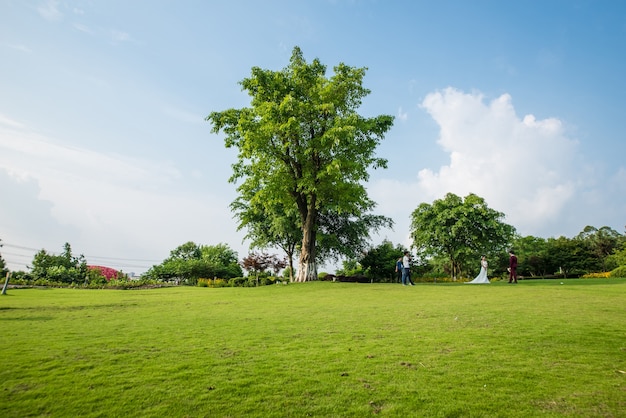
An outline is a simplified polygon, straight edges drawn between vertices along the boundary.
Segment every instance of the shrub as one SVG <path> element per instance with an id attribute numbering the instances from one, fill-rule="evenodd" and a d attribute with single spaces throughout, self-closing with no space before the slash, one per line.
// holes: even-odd
<path id="1" fill-rule="evenodd" d="M 621 266 L 615 269 L 610 272 L 610 277 L 619 278 L 626 278 L 626 266 Z"/>
<path id="2" fill-rule="evenodd" d="M 200 287 L 225 287 L 229 285 L 229 283 L 227 280 L 219 278 L 210 279 L 204 278 L 199 278 L 197 282 L 197 286 Z"/>
<path id="3" fill-rule="evenodd" d="M 273 276 L 268 276 L 270 277 L 265 277 L 261 279 L 259 284 L 262 285 L 272 285 L 276 283 L 277 278 Z"/>
<path id="4" fill-rule="evenodd" d="M 93 265 L 88 265 L 87 268 L 90 271 L 94 271 L 98 274 L 102 276 L 107 280 L 116 279 L 121 277 L 122 276 L 119 271 L 109 267 Z"/>
<path id="5" fill-rule="evenodd" d="M 584 278 L 608 278 L 611 276 L 611 272 L 601 272 L 599 273 L 587 273 L 580 277 Z"/>
<path id="6" fill-rule="evenodd" d="M 241 287 L 245 286 L 245 283 L 247 283 L 247 278 L 241 277 L 234 277 L 236 278 L 232 278 L 228 281 L 228 285 L 232 287 Z"/>

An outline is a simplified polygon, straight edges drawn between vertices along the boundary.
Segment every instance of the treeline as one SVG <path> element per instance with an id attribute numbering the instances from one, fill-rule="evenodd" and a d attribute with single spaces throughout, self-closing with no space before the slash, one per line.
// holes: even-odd
<path id="1" fill-rule="evenodd" d="M 113 287 L 129 288 L 141 285 L 140 281 L 132 281 L 126 273 L 106 267 L 88 265 L 84 255 L 74 255 L 70 243 L 65 243 L 61 254 L 55 255 L 43 249 L 35 254 L 28 272 L 22 271 L 11 272 L 11 284 L 17 285 L 96 288 Z M 9 273 L 6 269 L 4 274 Z"/>
<path id="2" fill-rule="evenodd" d="M 226 244 L 204 245 L 188 242 L 171 251 L 169 257 L 159 264 L 153 266 L 139 278 L 130 277 L 123 272 L 96 266 L 89 266 L 83 255 L 73 255 L 70 244 L 66 242 L 62 254 L 54 255 L 43 249 L 33 257 L 29 272 L 12 272 L 11 284 L 92 288 L 130 288 L 146 286 L 187 285 L 208 287 L 241 286 L 259 286 L 292 281 L 293 276 L 287 259 L 265 253 L 250 253 L 240 261 L 236 252 Z M 594 277 L 626 277 L 626 236 L 606 226 L 599 228 L 587 226 L 576 237 L 543 238 L 531 236 L 515 236 L 509 244 L 518 256 L 518 273 L 523 279 Z M 358 258 L 346 260 L 334 274 L 320 273 L 319 279 L 388 283 L 397 282 L 395 263 L 407 248 L 385 240 L 381 244 L 371 247 Z M 420 282 L 462 280 L 474 277 L 478 272 L 481 253 L 457 253 L 453 264 L 446 252 L 432 253 L 424 258 L 424 252 L 413 252 L 412 279 Z M 507 277 L 508 253 L 499 248 L 484 253 L 489 261 L 489 278 Z M 0 254 L 0 269 L 5 275 L 8 271 Z"/>
<path id="3" fill-rule="evenodd" d="M 43 249 L 35 254 L 28 272 L 21 271 L 11 272 L 11 285 L 94 288 L 132 288 L 149 286 L 178 285 L 192 285 L 216 287 L 227 286 L 257 286 L 289 281 L 289 269 L 285 269 L 287 263 L 285 259 L 264 253 L 252 253 L 239 262 L 237 253 L 226 244 L 208 245 L 199 245 L 193 242 L 188 242 L 175 248 L 163 262 L 153 266 L 145 273 L 139 277 L 130 277 L 125 273 L 108 267 L 88 265 L 84 255 L 74 255 L 70 244 L 66 242 L 62 254 L 54 255 Z M 9 273 L 0 254 L 0 268 L 4 274 Z M 278 273 L 282 270 L 287 278 L 279 278 Z M 244 268 L 249 274 L 244 278 Z"/>
<path id="4" fill-rule="evenodd" d="M 601 277 L 626 277 L 626 236 L 606 226 L 599 228 L 587 226 L 576 237 L 543 238 L 531 236 L 516 236 L 509 244 L 518 257 L 518 274 L 525 279 L 552 278 Z M 486 255 L 489 261 L 489 278 L 508 278 L 507 268 L 509 262 L 508 249 L 503 251 L 474 252 L 473 256 L 456 259 L 456 277 L 453 276 L 453 266 L 448 255 L 442 252 L 429 257 L 414 257 L 412 271 L 413 281 L 445 281 L 470 279 L 479 273 L 481 255 Z M 380 245 L 372 247 L 361 258 L 344 261 L 342 269 L 337 271 L 337 276 L 360 277 L 377 282 L 396 282 L 395 262 L 403 253 L 406 248 L 384 240 Z"/>

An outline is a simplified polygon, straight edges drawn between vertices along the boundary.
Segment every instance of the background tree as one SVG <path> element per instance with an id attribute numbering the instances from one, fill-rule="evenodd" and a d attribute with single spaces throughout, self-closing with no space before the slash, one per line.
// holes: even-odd
<path id="1" fill-rule="evenodd" d="M 5 276 L 8 271 L 7 267 L 6 269 L 6 264 L 4 259 L 3 258 L 1 252 L 0 255 L 0 277 L 5 277 Z M 0 248 L 4 247 L 3 246 L 1 238 L 0 241 Z"/>
<path id="2" fill-rule="evenodd" d="M 515 228 L 503 222 L 504 214 L 488 207 L 484 199 L 474 194 L 470 194 L 464 199 L 452 193 L 448 193 L 443 199 L 435 200 L 432 205 L 423 202 L 412 214 L 411 233 L 413 245 L 419 256 L 425 257 L 446 256 L 450 265 L 452 276 L 455 279 L 463 272 L 468 263 L 477 263 L 480 255 L 487 255 L 504 252 L 510 244 L 515 233 Z"/>
<path id="3" fill-rule="evenodd" d="M 293 282 L 293 257 L 302 241 L 302 233 L 296 208 L 287 208 L 280 202 L 275 202 L 271 204 L 259 205 L 251 194 L 247 199 L 240 195 L 231 205 L 239 221 L 239 229 L 246 227 L 248 231 L 246 238 L 251 239 L 251 248 L 260 248 L 277 247 L 282 249 L 286 254 L 289 265 L 289 279 Z M 371 233 L 379 230 L 383 227 L 391 227 L 394 223 L 388 218 L 383 216 L 370 214 L 364 209 L 358 214 L 354 215 L 348 212 L 338 213 L 320 209 L 317 239 L 317 259 L 321 261 L 330 259 L 337 261 L 340 257 L 357 258 L 368 248 L 368 242 Z M 364 207 L 373 208 L 374 204 L 368 199 L 364 199 L 363 203 Z"/>
<path id="4" fill-rule="evenodd" d="M 193 242 L 190 241 L 177 247 L 170 252 L 170 257 L 167 259 L 174 260 L 179 260 L 184 261 L 197 259 L 201 258 L 202 254 L 200 246 Z"/>
<path id="5" fill-rule="evenodd" d="M 342 257 L 359 259 L 368 250 L 371 233 L 378 231 L 383 227 L 393 227 L 393 221 L 387 217 L 368 213 L 364 209 L 355 214 L 346 212 L 340 213 L 328 211 L 321 211 L 319 215 L 319 226 L 317 240 L 319 248 L 318 255 L 319 260 L 329 260 L 337 261 Z M 374 202 L 364 198 L 363 204 L 370 208 L 374 208 Z"/>
<path id="6" fill-rule="evenodd" d="M 145 275 L 150 278 L 158 280 L 169 280 L 174 279 L 190 285 L 196 285 L 199 278 L 211 278 L 216 277 L 224 279 L 242 276 L 242 270 L 238 263 L 237 253 L 225 244 L 219 244 L 215 246 L 201 246 L 191 241 L 181 245 L 170 252 L 170 256 L 159 265 L 153 266 Z"/>
<path id="7" fill-rule="evenodd" d="M 403 254 L 406 249 L 402 245 L 393 246 L 392 242 L 388 240 L 384 240 L 380 245 L 371 248 L 361 257 L 360 262 L 364 269 L 366 276 L 380 282 L 395 282 L 396 276 L 395 270 L 396 262 Z"/>
<path id="8" fill-rule="evenodd" d="M 63 252 L 59 255 L 54 255 L 49 253 L 43 249 L 34 255 L 31 268 L 31 275 L 34 280 L 42 280 L 63 283 L 80 283 L 84 282 L 87 276 L 87 268 L 86 261 L 83 255 L 77 257 L 72 254 L 71 244 L 65 242 Z"/>
<path id="9" fill-rule="evenodd" d="M 547 240 L 543 238 L 530 236 L 519 237 L 514 240 L 513 247 L 518 258 L 518 274 L 522 276 L 528 276 L 532 277 L 539 276 L 545 276 L 554 273 L 554 266 L 550 259 Z M 505 268 L 508 267 L 508 257 L 503 263 Z"/>
<path id="10" fill-rule="evenodd" d="M 254 274 L 257 287 L 259 284 L 259 275 L 272 267 L 275 258 L 267 253 L 251 253 L 245 258 L 240 262 L 249 275 L 250 273 Z"/>
<path id="11" fill-rule="evenodd" d="M 316 58 L 310 65 L 306 62 L 300 49 L 295 46 L 288 66 L 279 72 L 253 67 L 251 76 L 240 83 L 252 98 L 250 107 L 211 113 L 206 119 L 212 123 L 214 134 L 222 131 L 226 134 L 225 146 L 238 148 L 238 160 L 233 166 L 232 183 L 243 178 L 243 182 L 238 188 L 239 194 L 254 193 L 250 198 L 262 205 L 274 205 L 279 201 L 285 208 L 297 210 L 299 227 L 303 234 L 296 281 L 317 280 L 317 244 L 321 213 L 342 215 L 348 214 L 357 219 L 373 208 L 362 183 L 368 180 L 370 168 L 386 167 L 387 160 L 374 157 L 375 149 L 393 123 L 393 117 L 385 115 L 369 118 L 362 117 L 357 112 L 363 98 L 371 92 L 361 86 L 366 69 L 350 67 L 342 63 L 334 68 L 334 76 L 326 78 L 326 67 Z"/>
<path id="12" fill-rule="evenodd" d="M 302 240 L 302 231 L 299 225 L 299 215 L 295 207 L 287 208 L 280 201 L 260 203 L 254 198 L 256 194 L 243 189 L 240 196 L 230 205 L 239 221 L 238 230 L 246 228 L 248 232 L 245 237 L 251 241 L 250 248 L 265 249 L 269 247 L 276 247 L 281 249 L 285 252 L 287 261 L 289 267 L 288 271 L 290 283 L 294 281 L 294 271 L 293 260 L 299 244 Z"/>
<path id="13" fill-rule="evenodd" d="M 592 226 L 586 226 L 575 238 L 581 240 L 588 244 L 593 252 L 600 261 L 602 266 L 602 270 L 605 271 L 611 270 L 607 264 L 609 254 L 610 255 L 617 249 L 622 239 L 621 234 L 608 226 L 604 226 L 599 229 Z"/>
<path id="14" fill-rule="evenodd" d="M 608 265 L 612 266 L 612 269 L 622 266 L 626 266 L 626 245 L 624 248 L 620 249 L 616 249 L 615 252 L 608 257 Z"/>
<path id="15" fill-rule="evenodd" d="M 564 278 L 578 276 L 591 271 L 599 271 L 601 268 L 601 262 L 594 254 L 592 248 L 582 240 L 569 238 L 562 236 L 558 238 L 549 238 L 547 241 L 547 247 L 548 259 L 550 263 L 553 274 L 562 275 Z"/>
<path id="16" fill-rule="evenodd" d="M 2 295 L 6 295 L 9 279 L 9 272 L 7 268 L 6 270 L 6 265 L 1 253 L 0 254 L 0 278 L 4 277 L 5 278 L 1 293 Z M 3 245 L 0 238 L 0 247 L 1 249 Z"/>
<path id="17" fill-rule="evenodd" d="M 221 243 L 216 245 L 204 245 L 200 247 L 201 259 L 202 260 L 209 263 L 214 269 L 213 276 L 206 276 L 209 277 L 217 277 L 227 279 L 235 277 L 240 277 L 244 274 L 238 260 L 238 253 L 230 248 L 227 244 Z"/>

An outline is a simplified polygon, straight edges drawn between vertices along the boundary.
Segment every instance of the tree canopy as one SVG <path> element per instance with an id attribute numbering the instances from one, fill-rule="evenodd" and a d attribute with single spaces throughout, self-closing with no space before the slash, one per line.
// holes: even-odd
<path id="1" fill-rule="evenodd" d="M 317 262 L 320 256 L 352 250 L 349 239 L 329 244 L 318 254 L 317 244 L 328 231 L 322 227 L 332 220 L 354 227 L 356 221 L 365 229 L 358 232 L 368 233 L 370 227 L 381 226 L 381 218 L 368 218 L 369 213 L 376 205 L 369 199 L 363 183 L 369 179 L 369 168 L 386 168 L 387 160 L 375 157 L 375 149 L 393 123 L 393 116 L 362 117 L 357 112 L 363 98 L 371 92 L 362 86 L 366 69 L 351 67 L 341 63 L 334 67 L 334 75 L 326 78 L 326 67 L 317 58 L 307 64 L 299 47 L 295 47 L 288 66 L 279 72 L 253 67 L 251 76 L 241 81 L 241 87 L 252 97 L 250 107 L 213 112 L 207 118 L 214 133 L 225 132 L 225 146 L 238 148 L 238 159 L 234 165 L 230 182 L 242 181 L 238 188 L 240 199 L 234 208 L 243 224 L 249 224 L 253 218 L 248 216 L 263 214 L 266 218 L 284 217 L 290 222 L 294 221 L 301 233 L 300 255 L 297 281 L 317 280 Z M 251 229 L 248 234 L 257 234 L 257 230 Z M 292 233 L 292 224 L 285 229 Z M 384 219 L 383 224 L 390 224 L 390 220 Z M 369 237 L 360 235 L 360 241 Z"/>
<path id="2" fill-rule="evenodd" d="M 449 260 L 452 276 L 457 277 L 470 262 L 475 262 L 482 255 L 501 252 L 511 243 L 515 233 L 515 228 L 503 222 L 504 214 L 489 208 L 484 199 L 474 194 L 469 194 L 464 199 L 452 193 L 448 193 L 443 199 L 436 200 L 431 204 L 423 203 L 412 213 L 411 234 L 413 245 L 419 255 L 426 257 L 432 257 L 445 256 Z"/>

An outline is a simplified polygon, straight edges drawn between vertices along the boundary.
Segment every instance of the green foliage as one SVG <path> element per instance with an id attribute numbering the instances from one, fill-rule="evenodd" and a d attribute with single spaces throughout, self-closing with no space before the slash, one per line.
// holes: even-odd
<path id="1" fill-rule="evenodd" d="M 366 68 L 353 68 L 342 63 L 335 67 L 333 77 L 326 78 L 326 68 L 317 58 L 310 63 L 306 62 L 300 49 L 295 46 L 288 66 L 281 71 L 274 71 L 253 67 L 251 76 L 240 83 L 251 98 L 251 107 L 213 112 L 206 118 L 213 124 L 212 132 L 225 132 L 225 146 L 238 148 L 238 160 L 233 166 L 232 182 L 243 180 L 237 189 L 240 197 L 233 205 L 242 226 L 250 226 L 249 233 L 258 244 L 288 242 L 292 249 L 297 230 L 301 231 L 300 263 L 304 267 L 298 270 L 298 281 L 316 280 L 316 259 L 353 250 L 355 222 L 364 220 L 375 205 L 368 197 L 363 183 L 369 179 L 369 168 L 386 168 L 387 160 L 373 156 L 375 149 L 393 123 L 393 117 L 385 115 L 369 118 L 362 117 L 357 112 L 362 99 L 371 92 L 361 86 Z M 345 225 L 351 234 L 339 233 L 345 240 L 334 240 L 330 225 Z M 367 219 L 361 226 L 376 225 L 377 219 Z"/>
<path id="2" fill-rule="evenodd" d="M 351 276 L 364 276 L 365 272 L 362 265 L 357 261 L 353 259 L 347 259 L 342 262 L 342 268 L 336 270 L 336 275 Z"/>
<path id="3" fill-rule="evenodd" d="M 503 222 L 504 214 L 489 208 L 483 198 L 471 193 L 464 199 L 449 192 L 444 199 L 435 200 L 432 205 L 423 202 L 412 214 L 411 235 L 413 246 L 419 255 L 425 258 L 440 256 L 445 256 L 449 262 L 453 277 L 460 277 L 468 270 L 468 266 L 484 255 L 503 252 L 510 243 L 515 233 L 515 228 Z"/>
<path id="4" fill-rule="evenodd" d="M 8 271 L 7 267 L 6 269 L 6 264 L 0 253 L 0 276 L 5 277 L 5 276 Z"/>
<path id="5" fill-rule="evenodd" d="M 248 280 L 248 278 L 244 277 L 235 277 L 230 279 L 228 283 L 230 287 L 242 287 L 247 286 Z"/>
<path id="6" fill-rule="evenodd" d="M 610 277 L 615 278 L 626 278 L 626 264 L 615 269 L 610 272 Z"/>
<path id="7" fill-rule="evenodd" d="M 597 228 L 590 226 L 586 226 L 583 231 L 573 238 L 562 237 L 545 239 L 531 236 L 516 238 L 513 244 L 519 261 L 518 272 L 521 276 L 532 277 L 551 277 L 557 275 L 564 277 L 574 277 L 609 271 L 619 266 L 623 260 L 626 265 L 626 251 L 620 249 L 624 241 L 624 237 L 608 227 Z M 501 269 L 507 266 L 507 261 L 502 259 L 500 264 Z"/>
<path id="8" fill-rule="evenodd" d="M 592 226 L 586 226 L 580 234 L 575 239 L 581 240 L 587 244 L 594 259 L 602 263 L 598 268 L 601 270 L 605 271 L 609 270 L 609 265 L 606 264 L 609 256 L 617 250 L 623 237 L 619 233 L 611 228 L 604 226 L 599 229 Z"/>
<path id="9" fill-rule="evenodd" d="M 3 258 L 1 252 L 0 254 L 0 275 L 3 279 L 8 271 L 8 269 L 6 268 L 6 264 L 4 259 Z M 0 241 L 0 248 L 4 247 L 3 246 L 1 238 Z"/>
<path id="10" fill-rule="evenodd" d="M 607 262 L 606 260 L 607 265 L 609 265 L 617 267 L 622 266 L 626 266 L 626 245 L 624 248 L 615 250 L 614 253 L 607 257 Z"/>
<path id="11" fill-rule="evenodd" d="M 32 261 L 31 274 L 34 281 L 49 281 L 55 283 L 80 283 L 84 282 L 87 276 L 87 265 L 83 255 L 76 257 L 72 254 L 70 243 L 65 243 L 63 252 L 59 255 L 54 255 L 50 254 L 43 249 L 36 253 Z"/>
<path id="12" fill-rule="evenodd" d="M 513 245 L 516 254 L 518 258 L 518 275 L 534 277 L 537 276 L 545 276 L 553 273 L 559 269 L 554 265 L 554 261 L 549 252 L 549 244 L 546 239 L 532 236 L 527 236 L 515 239 Z M 508 267 L 508 256 L 503 256 L 499 261 L 500 270 L 502 271 Z M 492 262 L 490 266 L 496 266 Z"/>
<path id="13" fill-rule="evenodd" d="M 396 281 L 396 274 L 395 269 L 397 260 L 402 257 L 406 248 L 400 245 L 394 246 L 389 240 L 384 240 L 380 245 L 371 248 L 360 258 L 359 263 L 363 268 L 366 276 L 373 279 L 378 282 L 386 282 L 390 283 Z"/>
<path id="14" fill-rule="evenodd" d="M 188 242 L 180 246 L 170 252 L 170 257 L 165 260 L 159 265 L 153 266 L 145 275 L 153 280 L 170 281 L 191 285 L 196 285 L 199 278 L 216 277 L 227 279 L 234 277 L 241 276 L 243 273 L 237 259 L 237 253 L 225 244 L 220 244 L 213 246 L 200 246 L 192 242 Z"/>

